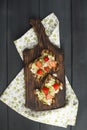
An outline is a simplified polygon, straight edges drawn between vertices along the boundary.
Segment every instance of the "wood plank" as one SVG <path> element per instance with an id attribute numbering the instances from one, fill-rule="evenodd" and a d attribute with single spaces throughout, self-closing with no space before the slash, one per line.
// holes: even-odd
<path id="1" fill-rule="evenodd" d="M 6 62 L 7 64 L 6 53 L 6 24 L 7 26 L 6 22 L 7 12 L 6 14 L 7 9 L 7 5 L 6 0 L 1 0 L 0 3 L 0 54 L 1 58 L 0 63 L 0 96 L 6 87 L 7 83 L 7 69 Z M 7 125 L 8 127 L 7 120 L 7 106 L 0 101 L 0 130 L 7 130 Z"/>
<path id="2" fill-rule="evenodd" d="M 82 0 L 72 0 L 72 26 L 73 24 L 72 28 L 73 46 L 73 67 L 72 65 L 73 69 L 73 84 L 75 92 L 78 97 L 80 103 L 79 107 L 79 111 L 77 121 L 76 126 L 71 129 L 74 130 L 81 130 L 85 128 L 87 128 L 87 2 L 86 0 L 80 1 Z"/>
<path id="3" fill-rule="evenodd" d="M 18 38 L 23 34 L 30 28 L 28 20 L 30 19 L 28 18 L 34 17 L 38 17 L 39 11 L 38 6 L 39 4 L 37 0 L 36 2 L 33 0 L 27 0 L 23 1 L 19 0 L 20 1 L 16 0 L 15 1 L 13 0 L 8 0 L 8 82 L 9 84 L 12 80 L 17 74 L 21 69 L 22 67 L 22 62 L 19 56 L 13 43 L 14 40 Z M 24 130 L 24 129 L 28 130 L 30 129 L 34 130 L 36 129 L 38 130 L 39 128 L 39 123 L 36 123 L 25 118 L 14 112 L 13 110 L 9 109 L 9 130 L 21 130 L 19 129 Z"/>
<path id="4" fill-rule="evenodd" d="M 40 0 L 40 17 L 42 18 L 46 16 L 50 13 L 54 12 L 58 18 L 60 22 L 60 37 L 61 45 L 64 50 L 65 56 L 65 72 L 68 77 L 68 78 L 71 83 L 71 1 L 69 0 L 65 1 L 65 0 L 60 1 L 62 0 L 58 0 L 52 1 L 54 0 L 50 0 L 44 1 L 46 0 Z M 48 125 L 41 124 L 40 126 L 40 130 L 64 130 L 64 128 L 56 127 Z M 70 127 L 68 127 L 67 130 L 70 130 Z"/>

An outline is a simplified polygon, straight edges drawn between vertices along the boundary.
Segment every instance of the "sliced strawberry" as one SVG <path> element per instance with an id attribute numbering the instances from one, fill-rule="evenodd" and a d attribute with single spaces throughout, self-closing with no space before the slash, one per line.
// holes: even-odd
<path id="1" fill-rule="evenodd" d="M 45 55 L 44 60 L 46 63 L 49 59 L 49 57 L 47 56 L 46 57 Z"/>
<path id="2" fill-rule="evenodd" d="M 48 67 L 44 67 L 44 70 L 48 72 L 50 68 L 47 66 Z"/>
<path id="3" fill-rule="evenodd" d="M 58 82 L 57 84 L 56 82 L 53 86 L 54 89 L 57 90 L 58 90 L 59 86 Z"/>
<path id="4" fill-rule="evenodd" d="M 49 93 L 46 97 L 47 100 L 52 99 L 54 97 L 50 94 Z"/>
<path id="5" fill-rule="evenodd" d="M 43 86 L 42 91 L 47 95 L 49 91 L 49 88 L 45 87 L 44 88 Z"/>
<path id="6" fill-rule="evenodd" d="M 42 62 L 41 61 L 37 61 L 36 64 L 37 67 L 40 68 L 42 67 Z"/>
<path id="7" fill-rule="evenodd" d="M 39 69 L 37 72 L 37 74 L 42 75 L 43 73 L 42 69 Z"/>

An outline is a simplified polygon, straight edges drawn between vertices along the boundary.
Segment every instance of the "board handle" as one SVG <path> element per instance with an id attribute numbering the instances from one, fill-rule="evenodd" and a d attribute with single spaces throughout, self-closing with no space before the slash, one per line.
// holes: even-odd
<path id="1" fill-rule="evenodd" d="M 45 29 L 40 20 L 40 19 L 33 20 L 35 19 L 30 19 L 29 23 L 31 24 L 29 25 L 32 25 L 36 34 L 38 38 L 38 45 L 42 48 L 47 48 L 47 47 L 50 43 L 49 39 L 45 32 Z"/>

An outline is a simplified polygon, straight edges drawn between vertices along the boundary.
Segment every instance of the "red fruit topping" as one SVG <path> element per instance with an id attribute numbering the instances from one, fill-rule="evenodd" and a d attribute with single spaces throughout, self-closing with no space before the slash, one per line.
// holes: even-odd
<path id="1" fill-rule="evenodd" d="M 59 84 L 57 83 L 56 82 L 53 86 L 53 87 L 56 91 L 59 87 Z"/>
<path id="2" fill-rule="evenodd" d="M 44 88 L 43 86 L 42 91 L 47 95 L 49 91 L 49 88 L 45 87 Z"/>
<path id="3" fill-rule="evenodd" d="M 49 60 L 48 56 L 45 56 L 44 59 L 45 63 L 46 62 Z"/>
<path id="4" fill-rule="evenodd" d="M 49 71 L 49 67 L 47 66 L 48 67 L 44 67 L 44 70 L 48 72 Z"/>
<path id="5" fill-rule="evenodd" d="M 39 69 L 37 72 L 37 74 L 42 75 L 43 72 L 42 69 Z"/>

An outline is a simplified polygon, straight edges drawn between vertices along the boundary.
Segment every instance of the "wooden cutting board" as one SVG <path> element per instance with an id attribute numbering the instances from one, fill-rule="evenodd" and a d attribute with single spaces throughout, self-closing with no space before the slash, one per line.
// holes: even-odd
<path id="1" fill-rule="evenodd" d="M 65 84 L 65 79 L 64 62 L 64 55 L 63 50 L 52 44 L 49 40 L 45 32 L 45 30 L 41 22 L 39 21 L 41 20 L 30 20 L 30 23 L 33 27 L 36 34 L 38 38 L 38 46 L 37 44 L 34 48 L 30 49 L 27 49 L 27 48 L 23 51 L 24 67 L 24 74 L 25 82 L 26 96 L 25 103 L 26 107 L 27 107 L 34 110 L 39 111 L 46 110 L 50 110 L 62 107 L 65 105 L 65 93 L 66 89 Z M 49 50 L 53 52 L 53 54 L 55 54 L 56 61 L 58 62 L 58 68 L 60 68 L 56 71 L 57 77 L 63 84 L 63 90 L 60 91 L 56 94 L 54 100 L 56 101 L 50 105 L 51 106 L 44 104 L 40 101 L 39 101 L 37 97 L 34 93 L 34 89 L 39 88 L 41 87 L 44 82 L 46 77 L 44 78 L 39 82 L 36 80 L 32 74 L 32 73 L 29 68 L 29 64 L 35 60 L 36 58 L 40 57 L 41 53 L 43 49 L 45 49 Z M 51 71 L 50 74 L 52 74 L 55 72 Z"/>

